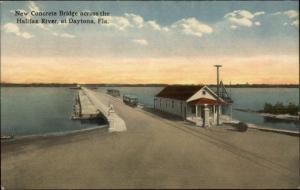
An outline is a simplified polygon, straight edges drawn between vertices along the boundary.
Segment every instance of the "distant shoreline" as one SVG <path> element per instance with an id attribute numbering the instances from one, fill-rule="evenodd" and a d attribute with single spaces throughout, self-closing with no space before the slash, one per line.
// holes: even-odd
<path id="1" fill-rule="evenodd" d="M 2 87 L 74 87 L 78 84 L 76 83 L 30 83 L 26 84 L 20 83 L 0 83 L 1 88 Z M 230 85 L 225 85 L 225 87 L 230 88 L 228 87 L 235 88 L 299 88 L 299 84 L 234 84 Z M 83 84 L 84 86 L 91 87 L 163 87 L 169 85 L 201 85 L 199 84 L 105 84 L 99 83 L 101 84 Z M 217 85 L 213 84 L 204 84 L 211 87 L 215 87 Z"/>

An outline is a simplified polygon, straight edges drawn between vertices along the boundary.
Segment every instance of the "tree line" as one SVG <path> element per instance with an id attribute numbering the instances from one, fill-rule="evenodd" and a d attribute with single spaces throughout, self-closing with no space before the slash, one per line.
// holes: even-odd
<path id="1" fill-rule="evenodd" d="M 273 105 L 269 103 L 265 103 L 263 110 L 259 111 L 261 112 L 273 114 L 283 114 L 298 115 L 299 110 L 300 111 L 299 107 L 300 106 L 293 103 L 289 103 L 286 105 L 285 105 L 281 102 L 277 102 L 277 103 Z"/>

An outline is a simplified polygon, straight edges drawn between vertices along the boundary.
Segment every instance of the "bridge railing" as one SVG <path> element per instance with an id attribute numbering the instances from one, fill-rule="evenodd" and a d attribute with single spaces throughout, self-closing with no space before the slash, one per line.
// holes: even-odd
<path id="1" fill-rule="evenodd" d="M 115 112 L 112 106 L 113 105 L 107 106 L 103 103 L 101 101 L 96 95 L 95 92 L 92 91 L 84 87 L 82 87 L 83 92 L 84 92 L 97 109 L 104 115 L 109 123 L 109 131 L 112 132 L 117 132 L 126 131 L 126 124 L 124 120 Z"/>

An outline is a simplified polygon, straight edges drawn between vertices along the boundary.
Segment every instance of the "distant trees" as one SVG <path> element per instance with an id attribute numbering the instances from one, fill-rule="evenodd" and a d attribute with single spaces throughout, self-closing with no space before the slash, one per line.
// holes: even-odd
<path id="1" fill-rule="evenodd" d="M 265 103 L 264 108 L 261 112 L 275 114 L 283 114 L 298 115 L 299 109 L 299 105 L 297 106 L 296 104 L 290 103 L 287 105 L 285 105 L 281 102 L 277 102 L 277 103 L 273 105 L 269 103 Z"/>

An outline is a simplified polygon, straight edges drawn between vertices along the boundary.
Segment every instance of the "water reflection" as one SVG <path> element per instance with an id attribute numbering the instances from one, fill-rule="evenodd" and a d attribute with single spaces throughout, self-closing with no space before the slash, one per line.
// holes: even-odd
<path id="1" fill-rule="evenodd" d="M 105 118 L 99 117 L 100 118 L 88 119 L 84 119 L 80 120 L 80 123 L 83 124 L 93 124 L 100 125 L 104 125 L 108 124 L 108 123 Z"/>
<path id="2" fill-rule="evenodd" d="M 279 123 L 288 124 L 294 124 L 295 126 L 299 126 L 299 121 L 291 120 L 285 120 L 276 118 L 268 117 L 263 116 L 264 120 L 264 123 L 268 123 L 275 124 Z"/>

